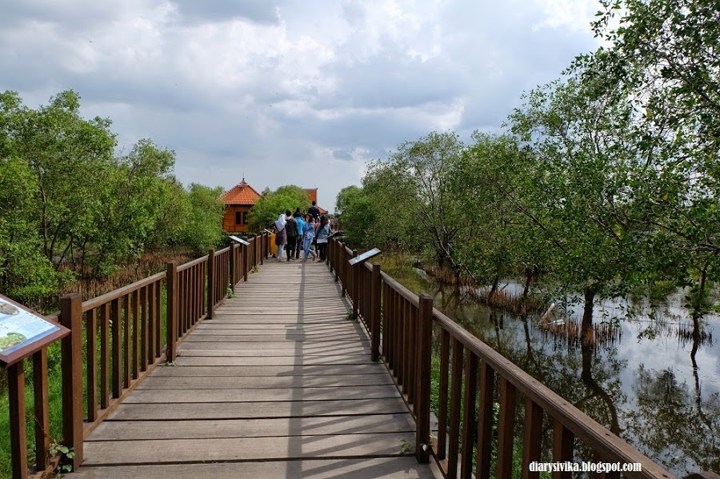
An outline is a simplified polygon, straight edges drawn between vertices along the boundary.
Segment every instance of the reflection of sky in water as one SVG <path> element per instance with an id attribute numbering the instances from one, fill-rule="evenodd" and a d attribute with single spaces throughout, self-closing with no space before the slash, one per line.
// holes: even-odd
<path id="1" fill-rule="evenodd" d="M 623 369 L 623 383 L 632 382 L 634 377 L 624 377 L 639 365 L 644 364 L 646 368 L 658 371 L 671 370 L 679 380 L 694 381 L 692 376 L 693 370 L 690 356 L 692 348 L 692 341 L 687 341 L 685 345 L 680 344 L 677 338 L 662 334 L 652 340 L 644 339 L 640 341 L 634 340 L 644 326 L 623 322 L 623 339 L 618 350 L 618 357 L 627 361 L 628 367 Z M 703 395 L 720 392 L 720 349 L 716 344 L 710 345 L 706 343 L 700 347 L 696 354 L 696 359 Z M 706 331 L 712 331 L 713 327 L 707 327 Z M 713 330 L 714 343 L 717 336 Z"/>
<path id="2" fill-rule="evenodd" d="M 695 381 L 691 359 L 692 339 L 679 339 L 677 332 L 679 323 L 685 324 L 687 333 L 692 331 L 691 320 L 681 306 L 682 294 L 671 297 L 667 304 L 652 310 L 657 320 L 648 319 L 648 306 L 637 307 L 634 319 L 620 321 L 621 339 L 608 347 L 599 347 L 593 359 L 593 371 L 611 371 L 611 363 L 620 369 L 612 378 L 620 381 L 620 389 L 627 399 L 617 404 L 620 426 L 624 437 L 646 454 L 661 460 L 676 456 L 682 457 L 687 455 L 674 446 L 668 446 L 663 450 L 653 452 L 642 446 L 625 427 L 628 413 L 635 411 L 638 406 L 636 391 L 640 368 L 656 379 L 665 371 L 670 371 L 680 387 L 687 391 L 694 402 Z M 712 335 L 712 343 L 703 341 L 696 354 L 699 381 L 702 401 L 706 401 L 713 395 L 720 394 L 720 321 L 717 316 L 704 317 L 704 331 Z M 544 335 L 537 327 L 537 319 L 531 319 L 529 330 L 534 353 L 557 357 L 558 351 L 564 357 L 577 359 L 566 364 L 556 364 L 560 368 L 565 368 L 568 374 L 576 375 L 577 381 L 566 386 L 573 388 L 584 388 L 580 375 L 582 364 L 580 347 L 568 349 L 566 340 L 556 340 L 551 336 Z M 490 321 L 488 308 L 481 305 L 464 303 L 461 307 L 450 306 L 448 313 L 495 347 L 498 332 Z M 522 322 L 505 313 L 497 314 L 503 318 L 500 340 L 506 348 L 521 356 L 527 347 Z M 613 317 L 626 318 L 626 310 L 621 303 L 606 301 L 595 308 L 595 324 Z M 683 476 L 689 471 L 698 471 L 697 465 L 689 458 L 671 472 Z M 574 306 L 565 313 L 579 321 L 583 308 Z M 442 299 L 436 295 L 436 307 L 441 308 Z M 505 289 L 508 293 L 513 289 L 512 285 Z M 649 329 L 656 334 L 647 334 Z M 555 318 L 564 317 L 556 313 Z"/>
<path id="3" fill-rule="evenodd" d="M 671 370 L 680 383 L 684 381 L 694 385 L 693 370 L 690 354 L 693 346 L 692 339 L 680 339 L 677 334 L 678 327 L 681 323 L 689 334 L 692 330 L 692 322 L 686 311 L 681 305 L 683 293 L 679 293 L 670 297 L 665 304 L 652 308 L 645 304 L 636 307 L 635 316 L 619 322 L 622 331 L 620 341 L 617 345 L 616 359 L 625 362 L 625 367 L 621 368 L 620 378 L 625 392 L 632 398 L 632 386 L 635 381 L 637 368 L 642 364 L 645 368 L 657 371 Z M 703 396 L 720 392 L 720 318 L 716 315 L 708 315 L 703 318 L 703 331 L 712 336 L 712 343 L 706 341 L 702 343 L 696 354 L 699 378 Z M 594 316 L 595 325 L 603 320 L 604 313 L 607 318 L 626 318 L 627 308 L 619 301 L 604 301 L 595 307 Z M 582 314 L 582 306 L 575 306 L 566 313 L 578 322 Z M 648 319 L 649 312 L 654 313 L 656 320 Z M 602 358 L 605 354 L 601 347 L 597 354 Z M 519 285 L 515 285 L 515 289 L 520 292 Z M 656 334 L 647 334 L 649 330 Z"/>
<path id="4" fill-rule="evenodd" d="M 631 385 L 635 382 L 637 369 L 642 363 L 645 368 L 659 372 L 666 370 L 672 371 L 679 382 L 686 382 L 694 388 L 693 368 L 690 355 L 693 347 L 692 339 L 687 338 L 683 339 L 679 338 L 677 332 L 681 324 L 689 334 L 692 330 L 692 323 L 681 303 L 682 293 L 669 297 L 667 304 L 654 308 L 644 305 L 638 311 L 639 315 L 632 319 L 619 322 L 622 329 L 622 338 L 618 348 L 618 359 L 627 361 L 626 366 L 621 371 L 621 378 L 624 390 L 632 397 Z M 703 320 L 703 330 L 712 337 L 712 344 L 708 341 L 702 343 L 695 356 L 698 367 L 702 396 L 720 392 L 720 348 L 718 344 L 720 340 L 719 318 L 715 315 L 708 315 Z M 625 317 L 625 308 L 611 301 L 605 301 L 596 311 L 604 309 L 612 316 Z M 641 337 L 641 333 L 654 329 L 656 335 L 648 337 Z M 651 312 L 655 313 L 656 320 L 650 320 L 647 315 Z"/>

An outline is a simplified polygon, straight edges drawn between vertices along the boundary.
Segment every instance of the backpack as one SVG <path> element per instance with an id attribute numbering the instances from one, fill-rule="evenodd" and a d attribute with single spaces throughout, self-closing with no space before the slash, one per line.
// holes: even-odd
<path id="1" fill-rule="evenodd" d="M 290 218 L 287 222 L 286 224 L 287 234 L 288 238 L 296 238 L 298 235 L 298 227 L 297 223 L 294 219 Z"/>

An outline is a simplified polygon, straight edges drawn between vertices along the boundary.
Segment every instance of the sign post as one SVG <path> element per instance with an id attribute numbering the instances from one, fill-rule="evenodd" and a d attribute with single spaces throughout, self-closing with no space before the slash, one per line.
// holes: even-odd
<path id="1" fill-rule="evenodd" d="M 51 343 L 70 334 L 70 329 L 52 321 L 0 294 L 0 365 L 6 368 L 8 380 L 12 474 L 13 478 L 28 478 L 28 465 L 26 445 L 25 404 L 24 376 L 23 359 L 40 351 Z M 38 401 L 38 390 L 34 399 Z"/>

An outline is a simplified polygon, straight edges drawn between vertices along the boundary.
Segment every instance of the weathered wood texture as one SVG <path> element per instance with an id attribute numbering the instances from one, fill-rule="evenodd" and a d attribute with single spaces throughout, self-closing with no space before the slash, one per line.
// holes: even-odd
<path id="1" fill-rule="evenodd" d="M 269 260 L 248 282 L 236 286 L 236 295 L 214 311 L 214 317 L 199 324 L 179 346 L 175 363 L 157 368 L 85 441 L 85 464 L 69 478 L 141 477 L 146 478 L 338 477 L 359 478 L 438 478 L 431 466 L 417 464 L 414 457 L 415 423 L 384 365 L 370 360 L 370 342 L 361 326 L 348 318 L 349 308 L 324 263 L 279 263 Z"/>

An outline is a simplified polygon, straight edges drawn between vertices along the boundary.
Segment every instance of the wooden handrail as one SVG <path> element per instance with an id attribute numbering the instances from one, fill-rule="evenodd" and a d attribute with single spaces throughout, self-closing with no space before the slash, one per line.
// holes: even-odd
<path id="1" fill-rule="evenodd" d="M 194 260 L 192 260 L 183 264 L 179 266 L 178 267 L 178 272 L 181 272 L 186 270 L 203 263 L 207 261 L 208 257 L 209 256 L 205 255 Z"/>
<path id="2" fill-rule="evenodd" d="M 113 300 L 126 295 L 131 292 L 139 290 L 143 287 L 163 279 L 165 278 L 165 272 L 161 272 L 138 281 L 131 284 L 112 291 L 97 297 L 87 300 L 82 303 L 82 312 L 97 308 Z"/>
<path id="3" fill-rule="evenodd" d="M 384 272 L 380 273 L 383 288 L 353 287 L 353 281 L 367 281 L 364 267 L 349 275 L 347 262 L 353 255 L 353 251 L 337 239 L 331 239 L 330 253 L 331 269 L 342 283 L 342 293 L 346 293 L 368 329 L 372 342 L 382 343 L 382 358 L 394 375 L 398 387 L 412 407 L 418 424 L 417 452 L 429 445 L 422 437 L 430 425 L 423 411 L 430 396 L 429 365 L 431 352 L 427 345 L 432 335 L 427 329 L 433 329 L 440 342 L 438 436 L 432 445 L 432 452 L 446 477 L 490 477 L 491 451 L 496 450 L 496 477 L 509 477 L 513 466 L 515 423 L 515 405 L 521 395 L 524 399 L 525 415 L 522 440 L 522 477 L 539 477 L 527 467 L 531 462 L 540 460 L 543 416 L 547 416 L 553 424 L 553 461 L 572 461 L 574 440 L 579 440 L 594 451 L 594 461 L 641 464 L 641 471 L 623 472 L 623 477 L 656 478 L 673 478 L 671 474 L 514 364 L 438 310 L 431 308 L 431 328 L 422 327 L 428 299 L 419 297 Z M 382 324 L 368 327 L 374 313 L 362 305 L 382 303 Z M 497 392 L 500 410 L 497 419 L 497 437 L 492 434 L 492 424 L 495 419 L 494 399 Z M 477 451 L 477 462 L 473 468 L 473 451 Z M 608 473 L 608 477 L 619 477 L 619 473 Z M 418 460 L 422 461 L 425 455 L 418 453 Z"/>
<path id="4" fill-rule="evenodd" d="M 263 254 L 269 251 L 267 233 L 251 239 L 251 246 L 239 253 L 233 245 L 180 265 L 169 263 L 166 270 L 82 303 L 77 293 L 61 297 L 61 310 L 55 319 L 70 329 L 70 334 L 62 340 L 63 424 L 64 443 L 73 449 L 74 457 L 69 463 L 75 471 L 83 459 L 83 439 L 98 426 L 156 365 L 163 361 L 175 361 L 177 343 L 193 327 L 207 316 L 206 312 L 225 299 L 228 282 L 234 288 L 238 280 L 264 259 Z M 33 468 L 39 472 L 52 469 L 59 460 L 49 458 L 49 410 L 47 356 L 46 348 L 33 353 L 34 410 L 36 462 Z M 25 416 L 23 364 L 25 357 L 8 367 L 12 445 L 12 479 L 26 479 L 29 475 L 25 428 L 21 421 Z M 162 315 L 162 296 L 166 297 L 166 315 Z M 166 344 L 163 349 L 161 333 L 164 326 Z M 82 379 L 84 368 L 87 375 L 85 388 Z M 83 411 L 83 402 L 87 403 L 87 410 Z"/>

